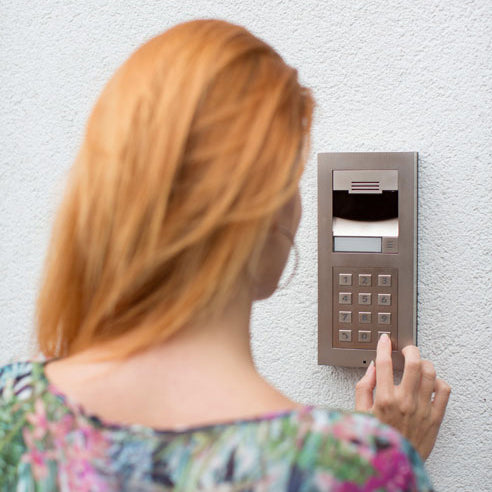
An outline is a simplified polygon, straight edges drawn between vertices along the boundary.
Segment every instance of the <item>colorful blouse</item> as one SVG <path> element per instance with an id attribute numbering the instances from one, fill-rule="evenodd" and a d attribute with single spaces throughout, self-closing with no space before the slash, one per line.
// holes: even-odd
<path id="1" fill-rule="evenodd" d="M 376 491 L 431 491 L 432 487 L 417 452 L 397 431 L 367 414 L 346 412 L 313 406 L 231 422 L 169 430 L 159 430 L 137 424 L 123 425 L 103 421 L 96 416 L 85 413 L 81 406 L 57 390 L 46 378 L 43 361 L 19 361 L 0 367 L 0 491 L 79 492 L 123 491 L 142 492 L 175 491 L 253 492 Z"/>

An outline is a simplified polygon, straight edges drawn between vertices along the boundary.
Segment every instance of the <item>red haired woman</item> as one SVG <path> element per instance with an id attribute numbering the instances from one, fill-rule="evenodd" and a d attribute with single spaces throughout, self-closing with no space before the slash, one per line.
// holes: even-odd
<path id="1" fill-rule="evenodd" d="M 380 339 L 375 367 L 371 365 L 356 390 L 358 413 L 336 411 L 292 401 L 265 380 L 255 369 L 250 346 L 249 324 L 252 302 L 270 296 L 276 289 L 300 220 L 299 182 L 307 155 L 314 102 L 310 91 L 299 84 L 296 70 L 286 64 L 275 50 L 240 26 L 217 20 L 198 20 L 180 24 L 144 44 L 120 67 L 104 89 L 92 113 L 55 224 L 37 307 L 37 343 L 44 358 L 12 363 L 0 369 L 0 490 L 81 491 L 285 491 L 431 490 L 422 462 L 432 449 L 446 406 L 450 388 L 436 377 L 431 363 L 421 360 L 416 347 L 405 348 L 406 366 L 401 385 L 393 386 L 389 339 Z"/>

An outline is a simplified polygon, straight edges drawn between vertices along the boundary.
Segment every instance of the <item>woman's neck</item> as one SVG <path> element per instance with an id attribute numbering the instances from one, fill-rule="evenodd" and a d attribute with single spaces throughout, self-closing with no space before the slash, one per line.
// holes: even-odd
<path id="1" fill-rule="evenodd" d="M 46 367 L 48 377 L 58 388 L 70 394 L 87 409 L 101 417 L 128 423 L 137 422 L 156 427 L 177 424 L 198 424 L 251 416 L 272 411 L 299 408 L 299 404 L 292 401 L 271 385 L 257 372 L 251 351 L 250 334 L 251 297 L 243 294 L 230 303 L 221 316 L 217 316 L 213 321 L 190 324 L 162 343 L 132 356 L 121 363 L 109 360 L 95 363 L 88 362 L 97 349 L 89 350 L 50 364 Z"/>

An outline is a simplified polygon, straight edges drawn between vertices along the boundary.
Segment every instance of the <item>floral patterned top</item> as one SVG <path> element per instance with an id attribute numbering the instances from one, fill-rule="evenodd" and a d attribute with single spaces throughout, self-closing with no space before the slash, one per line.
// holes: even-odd
<path id="1" fill-rule="evenodd" d="M 0 367 L 0 491 L 79 492 L 125 491 L 139 492 L 178 491 L 250 492 L 379 491 L 431 491 L 432 487 L 417 452 L 398 432 L 368 414 L 344 412 L 314 406 L 225 423 L 168 430 L 159 430 L 137 424 L 123 426 L 103 421 L 96 416 L 85 413 L 82 407 L 59 392 L 48 380 L 44 372 L 44 361 L 19 361 Z"/>

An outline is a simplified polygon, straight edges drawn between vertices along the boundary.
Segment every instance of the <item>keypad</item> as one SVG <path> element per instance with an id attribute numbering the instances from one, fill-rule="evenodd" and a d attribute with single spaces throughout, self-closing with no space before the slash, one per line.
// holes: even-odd
<path id="1" fill-rule="evenodd" d="M 361 268 L 355 267 L 333 267 L 333 346 L 339 348 L 374 349 L 381 334 L 386 333 L 390 336 L 394 350 L 397 345 L 397 298 L 398 272 L 396 268 L 388 267 Z"/>

